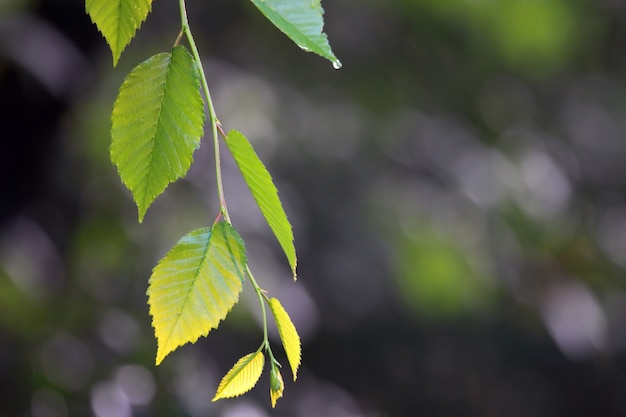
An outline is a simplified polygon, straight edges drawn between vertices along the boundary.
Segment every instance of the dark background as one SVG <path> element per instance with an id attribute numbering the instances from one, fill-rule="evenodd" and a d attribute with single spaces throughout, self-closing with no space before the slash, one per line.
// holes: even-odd
<path id="1" fill-rule="evenodd" d="M 258 306 L 249 285 L 227 320 L 207 338 L 178 350 L 155 368 L 155 347 L 145 295 L 151 267 L 188 231 L 211 224 L 218 211 L 210 142 L 205 140 L 186 179 L 168 188 L 138 225 L 135 206 L 108 159 L 110 108 L 124 76 L 140 61 L 170 48 L 179 31 L 177 1 L 155 0 L 152 13 L 115 68 L 104 40 L 85 14 L 82 0 L 0 0 L 0 417 L 131 416 L 486 416 L 626 416 L 626 3 L 618 0 L 325 0 L 325 30 L 344 68 L 337 72 L 328 61 L 298 49 L 246 0 L 189 0 L 188 11 L 221 123 L 246 133 L 273 174 L 294 227 L 299 258 L 299 281 L 293 284 L 286 262 L 228 155 L 224 155 L 225 187 L 233 222 L 246 241 L 251 265 L 260 284 L 283 301 L 303 339 L 303 364 L 297 383 L 286 380 L 285 396 L 270 410 L 267 372 L 252 392 L 240 398 L 210 402 L 220 378 L 239 357 L 256 349 L 262 338 Z M 274 334 L 279 359 L 287 364 Z"/>

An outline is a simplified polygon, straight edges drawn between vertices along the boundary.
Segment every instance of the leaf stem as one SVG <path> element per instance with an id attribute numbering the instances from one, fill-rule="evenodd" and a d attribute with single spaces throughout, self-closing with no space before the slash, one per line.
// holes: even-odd
<path id="1" fill-rule="evenodd" d="M 185 0 L 179 0 L 179 4 L 181 17 L 181 26 L 188 40 L 194 58 L 198 66 L 203 89 L 207 102 L 212 131 L 215 159 L 216 181 L 218 194 L 220 202 L 220 209 L 226 221 L 231 225 L 231 222 L 226 203 L 224 192 L 221 165 L 221 157 L 218 130 L 219 121 L 216 115 L 204 69 L 202 63 L 196 44 L 189 25 L 186 8 Z"/>
<path id="2" fill-rule="evenodd" d="M 226 221 L 231 224 L 230 218 L 225 200 L 222 175 L 220 146 L 218 132 L 225 140 L 227 136 L 218 120 L 213 104 L 206 77 L 196 44 L 190 29 L 187 14 L 185 0 L 179 0 L 179 4 L 181 17 L 181 31 L 175 43 L 176 46 L 181 40 L 183 33 L 187 38 L 194 58 L 198 66 L 203 89 L 207 102 L 212 131 L 215 157 L 216 180 L 219 199 L 220 201 L 220 211 Z M 270 301 L 256 281 L 248 265 L 246 265 L 247 272 L 260 304 L 263 317 L 263 341 L 260 349 L 264 348 L 270 357 L 273 366 L 278 363 L 274 356 L 269 342 L 268 333 L 267 313 L 265 303 Z"/>
<path id="3" fill-rule="evenodd" d="M 268 334 L 268 329 L 267 314 L 265 305 L 265 301 L 267 298 L 263 291 L 256 281 L 248 265 L 246 265 L 246 270 L 256 294 L 262 311 L 263 319 L 263 341 L 262 346 L 264 346 L 267 352 L 271 359 L 272 364 L 278 363 L 274 357 L 269 341 Z"/>
<path id="4" fill-rule="evenodd" d="M 182 40 L 182 39 L 185 34 L 184 28 L 183 30 L 182 28 L 174 43 L 173 47 L 175 47 L 179 45 Z"/>

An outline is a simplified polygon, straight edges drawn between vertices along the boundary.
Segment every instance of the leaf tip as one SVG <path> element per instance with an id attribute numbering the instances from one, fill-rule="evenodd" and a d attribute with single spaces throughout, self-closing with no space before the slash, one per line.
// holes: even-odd
<path id="1" fill-rule="evenodd" d="M 116 67 L 118 62 L 119 62 L 119 57 L 120 59 L 121 54 L 115 54 L 113 51 L 112 53 L 113 65 L 114 69 Z"/>
<path id="2" fill-rule="evenodd" d="M 167 353 L 163 352 L 161 348 L 159 346 L 157 349 L 157 353 L 155 361 L 155 366 L 159 366 L 167 355 Z"/>
<path id="3" fill-rule="evenodd" d="M 301 364 L 301 351 L 300 354 L 297 359 L 297 363 L 290 363 L 290 365 L 292 372 L 293 377 L 293 381 L 296 382 L 297 378 L 298 371 Z"/>
<path id="4" fill-rule="evenodd" d="M 155 365 L 159 366 L 167 356 L 175 350 L 179 346 L 172 346 L 169 339 L 166 340 L 163 336 L 163 334 L 157 332 L 155 326 L 155 337 L 157 341 L 157 349 L 155 361 Z M 153 328 L 154 326 L 154 319 L 153 321 Z"/>
<path id="5" fill-rule="evenodd" d="M 149 207 L 151 205 L 151 201 L 146 203 L 142 204 L 137 200 L 136 200 L 138 219 L 138 223 L 142 223 Z M 135 198 L 135 196 L 133 193 L 133 198 Z"/>

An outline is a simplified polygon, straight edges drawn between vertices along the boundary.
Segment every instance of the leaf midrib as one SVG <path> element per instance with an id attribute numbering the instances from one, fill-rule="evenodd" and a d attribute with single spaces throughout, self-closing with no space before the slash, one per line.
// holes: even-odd
<path id="1" fill-rule="evenodd" d="M 151 201 L 148 195 L 148 190 L 151 189 L 151 181 L 154 174 L 153 161 L 155 148 L 161 143 L 157 139 L 157 134 L 159 130 L 159 127 L 162 123 L 161 116 L 163 112 L 164 102 L 164 98 L 166 95 L 169 77 L 169 73 L 172 65 L 174 51 L 167 56 L 169 61 L 165 73 L 165 81 L 162 94 L 159 96 L 157 121 L 154 126 L 154 140 L 150 149 L 148 158 L 149 162 L 149 168 L 147 178 L 144 185 L 142 206 L 147 207 Z"/>
<path id="2" fill-rule="evenodd" d="M 213 228 L 209 233 L 205 249 L 202 256 L 202 260 L 195 273 L 191 284 L 179 311 L 176 316 L 176 319 L 174 323 L 171 327 L 170 331 L 164 344 L 165 345 L 169 344 L 169 341 L 175 328 L 177 328 L 180 319 L 182 315 L 186 305 L 190 297 L 190 295 L 196 284 L 196 280 L 197 280 L 203 265 L 204 265 L 207 260 L 208 256 L 207 256 L 210 246 L 211 239 L 213 235 Z M 203 303 L 208 312 L 208 308 L 203 298 Z"/>

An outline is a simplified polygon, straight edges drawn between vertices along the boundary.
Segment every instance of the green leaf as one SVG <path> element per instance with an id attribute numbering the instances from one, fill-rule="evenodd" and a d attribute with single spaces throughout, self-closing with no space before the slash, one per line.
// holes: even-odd
<path id="1" fill-rule="evenodd" d="M 306 51 L 311 51 L 331 61 L 336 69 L 341 68 L 341 63 L 333 53 L 328 42 L 327 36 L 322 32 L 324 23 L 323 18 L 323 9 L 319 0 L 250 0 L 273 24 L 291 39 L 301 48 Z"/>
<path id="2" fill-rule="evenodd" d="M 224 222 L 218 222 L 212 229 L 204 228 L 193 231 L 183 237 L 155 267 L 149 281 L 148 294 L 152 323 L 158 343 L 156 361 L 157 365 L 172 351 L 188 342 L 194 342 L 201 336 L 206 336 L 210 330 L 217 327 L 238 300 L 245 274 L 246 263 L 245 248 L 239 235 L 232 226 Z"/>
<path id="3" fill-rule="evenodd" d="M 244 394 L 254 387 L 258 381 L 262 373 L 264 364 L 265 357 L 261 351 L 249 354 L 239 359 L 223 378 L 218 386 L 217 391 L 212 401 L 215 401 L 221 398 L 232 398 Z"/>
<path id="4" fill-rule="evenodd" d="M 110 47 L 113 57 L 113 64 L 115 67 L 122 52 L 134 36 L 137 30 L 146 18 L 151 10 L 152 0 L 85 0 L 86 11 L 104 37 Z"/>
<path id="5" fill-rule="evenodd" d="M 157 54 L 135 67 L 123 82 L 113 108 L 111 133 L 112 139 L 110 154 L 112 162 L 117 166 L 119 174 L 123 182 L 131 191 L 138 208 L 139 221 L 141 222 L 148 208 L 158 195 L 162 193 L 168 184 L 186 175 L 193 159 L 193 152 L 199 147 L 205 119 L 204 103 L 199 92 L 200 82 L 197 66 L 189 52 L 182 46 L 176 46 L 171 53 Z"/>
<path id="6" fill-rule="evenodd" d="M 269 301 L 269 305 L 276 322 L 277 328 L 287 356 L 292 371 L 294 382 L 297 377 L 297 373 L 301 360 L 301 344 L 300 339 L 295 327 L 290 318 L 278 299 L 272 297 Z"/>
<path id="7" fill-rule="evenodd" d="M 245 136 L 237 131 L 231 129 L 226 138 L 226 142 L 259 208 L 277 239 L 286 255 L 295 279 L 297 262 L 292 227 L 283 208 L 271 176 Z"/>

